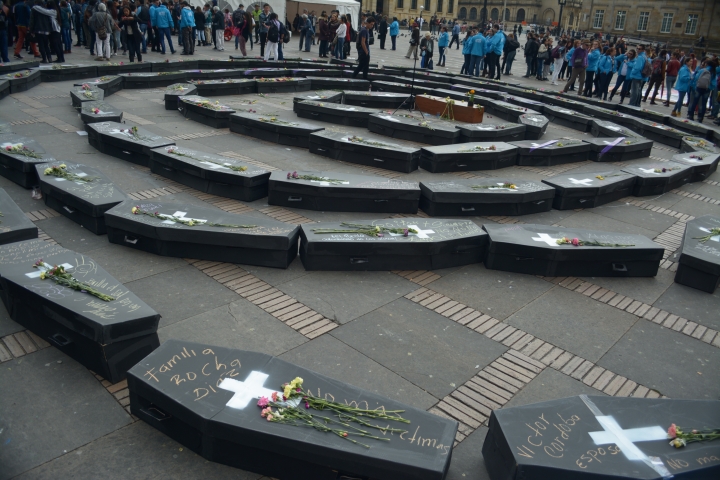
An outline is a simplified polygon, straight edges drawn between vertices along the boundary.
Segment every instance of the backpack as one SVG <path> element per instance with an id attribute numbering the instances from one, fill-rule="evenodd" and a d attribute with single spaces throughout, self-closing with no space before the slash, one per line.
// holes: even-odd
<path id="1" fill-rule="evenodd" d="M 283 25 L 281 30 L 280 32 L 283 36 L 283 43 L 285 44 L 289 43 L 291 38 L 291 34 Z"/>
<path id="2" fill-rule="evenodd" d="M 551 52 L 551 57 L 554 59 L 558 59 L 561 57 L 562 53 L 560 50 L 561 48 L 558 44 Z"/>
<path id="3" fill-rule="evenodd" d="M 96 33 L 97 37 L 102 41 L 106 40 L 108 37 L 108 33 L 105 25 L 107 20 L 107 14 L 105 14 L 105 19 L 103 23 L 103 25 L 98 28 L 97 27 Z"/>
<path id="4" fill-rule="evenodd" d="M 150 21 L 149 12 L 149 8 L 143 5 L 144 6 L 141 6 L 137 14 L 137 18 L 144 23 L 148 23 Z"/>
<path id="5" fill-rule="evenodd" d="M 267 40 L 274 43 L 277 43 L 279 38 L 279 29 L 278 29 L 276 24 L 273 22 L 271 26 L 269 27 L 267 36 Z"/>
<path id="6" fill-rule="evenodd" d="M 658 58 L 654 59 L 652 63 L 652 75 L 655 76 L 660 76 L 662 71 L 662 59 L 658 57 Z"/>
<path id="7" fill-rule="evenodd" d="M 645 64 L 642 69 L 641 74 L 643 78 L 647 78 L 651 76 L 653 71 L 653 68 L 651 63 L 649 59 L 645 59 Z"/>
<path id="8" fill-rule="evenodd" d="M 709 89 L 711 81 L 711 75 L 709 70 L 703 69 L 699 76 L 696 84 L 696 88 L 701 89 Z"/>

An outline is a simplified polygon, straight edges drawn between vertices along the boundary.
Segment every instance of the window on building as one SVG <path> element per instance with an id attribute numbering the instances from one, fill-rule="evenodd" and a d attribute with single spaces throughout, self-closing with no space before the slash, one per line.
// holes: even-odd
<path id="1" fill-rule="evenodd" d="M 469 16 L 470 21 L 471 20 L 476 20 L 477 18 L 477 9 L 475 8 L 471 8 Z"/>
<path id="2" fill-rule="evenodd" d="M 402 9 L 404 7 L 403 2 L 404 4 L 404 0 L 396 0 L 398 9 Z"/>
<path id="3" fill-rule="evenodd" d="M 499 11 L 497 8 L 493 8 L 491 11 L 491 18 L 493 21 L 497 21 L 499 18 Z"/>
<path id="4" fill-rule="evenodd" d="M 616 15 L 615 25 L 614 29 L 617 30 L 624 30 L 627 15 L 627 11 L 618 11 Z"/>
<path id="5" fill-rule="evenodd" d="M 424 5 L 424 9 L 429 12 L 430 10 L 430 0 L 425 0 Z"/>
<path id="6" fill-rule="evenodd" d="M 505 11 L 504 22 L 510 20 L 510 10 L 506 8 Z"/>
<path id="7" fill-rule="evenodd" d="M 447 12 L 449 13 L 453 13 L 454 9 L 454 0 L 449 0 L 448 3 L 448 8 Z"/>
<path id="8" fill-rule="evenodd" d="M 411 10 L 417 10 L 417 0 L 411 0 Z"/>
<path id="9" fill-rule="evenodd" d="M 436 12 L 441 13 L 442 13 L 443 9 L 443 0 L 437 0 L 437 5 Z"/>
<path id="10" fill-rule="evenodd" d="M 643 32 L 647 30 L 649 19 L 650 12 L 640 12 L 638 20 L 637 31 Z"/>
<path id="11" fill-rule="evenodd" d="M 664 13 L 660 31 L 662 33 L 670 33 L 672 27 L 674 13 Z"/>
<path id="12" fill-rule="evenodd" d="M 461 7 L 459 13 L 458 18 L 461 19 L 466 19 L 467 17 L 467 10 L 465 7 Z"/>
<path id="13" fill-rule="evenodd" d="M 516 20 L 517 22 L 521 22 L 525 20 L 525 10 L 521 8 L 521 9 L 518 10 L 516 16 Z"/>
<path id="14" fill-rule="evenodd" d="M 592 28 L 595 29 L 601 29 L 603 24 L 604 16 L 604 10 L 596 10 L 594 15 Z"/>
<path id="15" fill-rule="evenodd" d="M 685 30 L 685 34 L 695 35 L 697 30 L 698 20 L 698 15 L 696 14 L 691 14 L 693 15 L 688 15 L 688 18 Z"/>

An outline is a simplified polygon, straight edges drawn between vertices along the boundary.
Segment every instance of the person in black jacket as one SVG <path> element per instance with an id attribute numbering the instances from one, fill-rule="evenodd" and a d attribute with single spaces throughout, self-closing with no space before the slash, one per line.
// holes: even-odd
<path id="1" fill-rule="evenodd" d="M 388 31 L 387 16 L 383 16 L 379 23 L 378 32 L 378 38 L 380 42 L 379 48 L 383 50 L 385 49 L 385 42 Z"/>
<path id="2" fill-rule="evenodd" d="M 536 73 L 537 61 L 537 56 L 539 48 L 539 43 L 535 37 L 532 33 L 528 33 L 527 37 L 528 39 L 526 44 L 524 53 L 526 61 L 527 67 L 526 75 L 523 76 L 523 78 L 528 78 Z"/>
<path id="3" fill-rule="evenodd" d="M 517 49 L 520 48 L 520 44 L 516 39 L 514 34 L 507 34 L 506 42 L 503 48 L 503 58 L 502 65 L 500 70 L 503 71 L 505 75 L 511 75 L 510 70 L 515 57 Z"/>
<path id="4" fill-rule="evenodd" d="M 134 63 L 135 56 L 137 56 L 138 62 L 142 64 L 142 55 L 141 51 L 142 37 L 142 32 L 138 23 L 138 18 L 131 13 L 131 8 L 135 9 L 134 5 L 131 7 L 123 7 L 121 19 L 121 24 L 125 30 L 126 36 L 126 40 L 129 52 L 129 59 L 130 63 Z"/>
<path id="5" fill-rule="evenodd" d="M 205 16 L 201 8 L 197 6 L 194 11 L 195 26 L 196 32 L 197 42 L 197 46 L 209 45 L 208 44 L 205 37 Z"/>

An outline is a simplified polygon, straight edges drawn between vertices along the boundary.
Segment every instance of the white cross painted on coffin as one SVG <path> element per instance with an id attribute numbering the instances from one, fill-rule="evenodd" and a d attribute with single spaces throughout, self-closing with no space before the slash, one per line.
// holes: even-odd
<path id="1" fill-rule="evenodd" d="M 538 237 L 532 237 L 533 241 L 543 242 L 550 246 L 558 246 L 557 241 L 558 239 L 550 237 L 548 234 L 544 233 L 540 233 L 539 232 Z"/>
<path id="2" fill-rule="evenodd" d="M 543 120 L 533 117 L 529 117 L 528 120 L 534 122 L 539 122 Z"/>
<path id="3" fill-rule="evenodd" d="M 684 158 L 682 159 L 688 162 L 695 163 L 702 163 L 702 159 L 689 158 L 689 157 L 688 158 Z"/>
<path id="4" fill-rule="evenodd" d="M 349 107 L 351 108 L 339 108 L 339 110 L 350 111 L 357 111 L 357 109 L 353 107 Z"/>
<path id="5" fill-rule="evenodd" d="M 391 116 L 387 116 L 381 115 L 380 118 L 384 118 L 383 119 L 395 122 L 401 122 L 398 119 L 394 118 Z"/>
<path id="6" fill-rule="evenodd" d="M 559 112 L 567 114 L 574 114 L 574 112 L 573 111 L 565 110 L 559 110 Z"/>
<path id="7" fill-rule="evenodd" d="M 64 178 L 56 177 L 55 180 L 57 182 L 61 182 L 68 181 Z M 84 177 L 88 175 L 82 172 L 78 172 L 80 173 L 74 173 L 79 177 Z M 83 182 L 77 181 L 73 182 L 79 184 L 83 184 Z"/>
<path id="8" fill-rule="evenodd" d="M 479 130 L 486 130 L 484 131 L 494 130 L 495 128 L 496 127 L 488 126 L 477 126 L 479 127 L 475 127 Z"/>
<path id="9" fill-rule="evenodd" d="M 642 171 L 647 174 L 652 174 L 659 175 L 662 173 L 660 172 L 655 172 L 655 169 L 651 169 L 639 168 L 640 171 Z"/>
<path id="10" fill-rule="evenodd" d="M 111 112 L 107 112 L 100 110 L 96 113 L 94 114 L 99 115 L 107 115 L 113 113 Z"/>
<path id="11" fill-rule="evenodd" d="M 126 131 L 122 131 L 119 129 L 112 129 L 108 132 L 111 134 L 121 135 L 126 136 L 132 138 L 133 136 L 131 132 L 127 130 Z"/>
<path id="12" fill-rule="evenodd" d="M 505 190 L 513 192 L 515 192 L 518 190 L 504 187 L 502 187 L 503 183 L 498 183 L 496 184 L 500 186 L 498 187 L 491 187 L 488 189 L 493 190 Z"/>
<path id="13" fill-rule="evenodd" d="M 261 397 L 271 398 L 272 393 L 276 392 L 282 398 L 282 392 L 277 392 L 263 386 L 269 375 L 258 371 L 252 371 L 248 376 L 244 382 L 226 378 L 220 383 L 219 388 L 234 392 L 233 396 L 226 405 L 231 408 L 243 409 L 252 401 Z"/>
<path id="14" fill-rule="evenodd" d="M 571 177 L 567 179 L 570 180 L 574 185 L 578 185 L 589 186 L 593 181 L 594 180 L 588 178 L 580 180 L 575 179 Z"/>
<path id="15" fill-rule="evenodd" d="M 648 427 L 623 430 L 612 416 L 596 416 L 596 418 L 604 430 L 589 433 L 596 445 L 611 444 L 615 443 L 629 460 L 641 460 L 647 457 L 634 443 L 638 442 L 662 440 L 667 439 L 667 431 L 659 426 Z"/>
<path id="16" fill-rule="evenodd" d="M 313 183 L 317 183 L 321 186 L 327 186 L 341 184 L 346 185 L 350 183 L 351 182 L 342 181 L 344 182 L 335 182 L 333 183 L 326 181 L 311 180 L 310 182 Z"/>
<path id="17" fill-rule="evenodd" d="M 717 236 L 710 237 L 710 240 L 717 242 L 720 242 L 720 235 L 715 235 Z M 712 233 L 711 230 L 701 227 L 700 230 L 707 233 Z"/>
<path id="18" fill-rule="evenodd" d="M 610 145 L 616 142 L 614 141 L 610 141 L 604 140 L 603 143 L 607 144 L 605 145 Z"/>
<path id="19" fill-rule="evenodd" d="M 221 165 L 214 163 L 203 161 L 199 162 L 201 163 L 208 166 L 209 168 L 214 170 L 221 169 L 228 169 L 229 171 L 229 167 L 222 165 Z"/>
<path id="20" fill-rule="evenodd" d="M 0 146 L 4 151 L 7 147 L 15 148 L 20 146 L 24 144 L 20 143 L 15 144 L 8 142 L 6 142 L 1 145 Z"/>
<path id="21" fill-rule="evenodd" d="M 36 270 L 32 272 L 24 274 L 30 278 L 39 278 L 41 274 L 41 272 L 48 270 L 47 268 L 41 266 Z M 61 266 L 67 271 L 72 269 L 73 265 L 66 263 L 59 265 Z"/>
<path id="22" fill-rule="evenodd" d="M 188 213 L 186 212 L 178 211 L 171 215 L 161 214 L 158 215 L 164 218 L 169 217 L 173 217 L 184 220 L 188 221 L 192 221 L 198 223 L 204 223 L 208 221 L 206 219 L 202 219 L 190 218 L 184 216 Z M 172 220 L 168 219 L 161 223 L 168 224 L 174 224 L 178 223 Z"/>
<path id="23" fill-rule="evenodd" d="M 436 233 L 432 230 L 423 230 L 419 227 L 416 225 L 408 225 L 408 228 L 411 228 L 417 231 L 417 237 L 425 239 L 430 238 L 427 234 L 432 234 Z"/>

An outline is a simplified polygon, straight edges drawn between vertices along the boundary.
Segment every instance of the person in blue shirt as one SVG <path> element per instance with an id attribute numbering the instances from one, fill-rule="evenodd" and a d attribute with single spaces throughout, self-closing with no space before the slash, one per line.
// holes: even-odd
<path id="1" fill-rule="evenodd" d="M 567 64 L 566 70 L 566 74 L 567 78 L 570 78 L 572 74 L 572 66 L 570 60 L 575 50 L 574 41 L 568 41 L 568 45 L 569 49 L 565 55 L 565 62 L 563 62 Z M 574 91 L 575 87 L 574 83 L 570 86 L 570 91 Z"/>
<path id="2" fill-rule="evenodd" d="M 172 43 L 171 30 L 171 26 L 173 25 L 173 21 L 170 12 L 167 7 L 167 3 L 163 2 L 161 6 L 154 11 L 155 18 L 154 19 L 154 24 L 158 30 L 160 40 L 161 52 L 164 56 L 166 52 L 165 45 L 165 38 L 167 38 L 170 50 L 173 55 L 176 52 Z"/>
<path id="3" fill-rule="evenodd" d="M 193 36 L 193 32 L 195 25 L 194 14 L 187 1 L 182 1 L 182 8 L 180 14 L 180 19 L 179 26 L 181 30 L 183 45 L 183 51 L 180 55 L 192 55 L 194 52 L 194 48 L 195 44 Z"/>
<path id="4" fill-rule="evenodd" d="M 396 39 L 399 33 L 399 25 L 398 21 L 396 17 L 393 17 L 393 20 L 389 27 L 389 32 L 391 40 L 392 46 L 392 50 L 396 50 Z"/>
<path id="5" fill-rule="evenodd" d="M 647 80 L 647 78 L 643 78 L 642 71 L 647 61 L 647 58 L 644 45 L 639 45 L 637 58 L 634 60 L 632 69 L 629 73 L 627 78 L 632 82 L 630 86 L 631 90 L 629 105 L 639 107 L 640 105 L 642 94 L 642 86 Z"/>
<path id="6" fill-rule="evenodd" d="M 489 53 L 488 52 L 486 62 L 489 63 L 489 78 L 499 80 L 501 76 L 500 73 L 500 60 L 506 40 L 505 35 L 499 28 L 499 24 L 494 24 L 492 30 L 493 34 L 490 40 L 490 45 L 487 46 Z"/>
<path id="7" fill-rule="evenodd" d="M 473 35 L 475 34 L 475 30 L 468 30 L 466 38 L 463 41 L 463 46 L 462 53 L 464 57 L 464 62 L 460 72 L 460 74 L 470 74 L 471 56 L 472 49 L 473 45 Z"/>
<path id="8" fill-rule="evenodd" d="M 587 56 L 587 63 L 585 83 L 583 94 L 586 97 L 590 97 L 592 93 L 595 73 L 597 72 L 598 63 L 601 56 L 601 52 L 599 42 L 595 41 L 592 44 L 591 49 Z"/>
<path id="9" fill-rule="evenodd" d="M 618 75 L 615 86 L 610 94 L 609 101 L 611 101 L 619 88 L 621 88 L 621 99 L 619 104 L 623 103 L 625 97 L 629 95 L 631 81 L 627 78 L 633 67 L 636 56 L 636 51 L 632 49 L 625 54 L 616 55 L 615 60 L 615 70 Z"/>
<path id="10" fill-rule="evenodd" d="M 687 56 L 684 60 L 683 65 L 680 69 L 674 87 L 678 92 L 678 99 L 675 106 L 670 116 L 681 117 L 681 111 L 684 99 L 690 88 L 692 73 L 690 66 L 693 60 L 691 57 Z"/>
<path id="11" fill-rule="evenodd" d="M 459 37 L 459 36 L 461 32 L 461 28 L 458 22 L 455 22 L 452 29 L 452 37 L 448 48 L 451 48 L 453 43 L 456 43 L 456 50 L 459 49 L 460 44 Z"/>
<path id="12" fill-rule="evenodd" d="M 438 62 L 437 66 L 445 66 L 445 51 L 448 46 L 449 42 L 449 35 L 447 31 L 447 27 L 443 26 L 441 29 L 441 32 L 439 36 L 437 46 L 438 44 L 439 54 Z"/>
<path id="13" fill-rule="evenodd" d="M 609 86 L 615 71 L 615 59 L 614 61 L 615 49 L 611 46 L 598 62 L 597 70 L 598 74 L 598 87 L 595 96 L 600 99 L 607 100 Z"/>
<path id="14" fill-rule="evenodd" d="M 478 77 L 480 73 L 480 69 L 481 63 L 485 56 L 487 50 L 485 37 L 480 33 L 472 37 L 471 61 L 468 74 Z"/>

